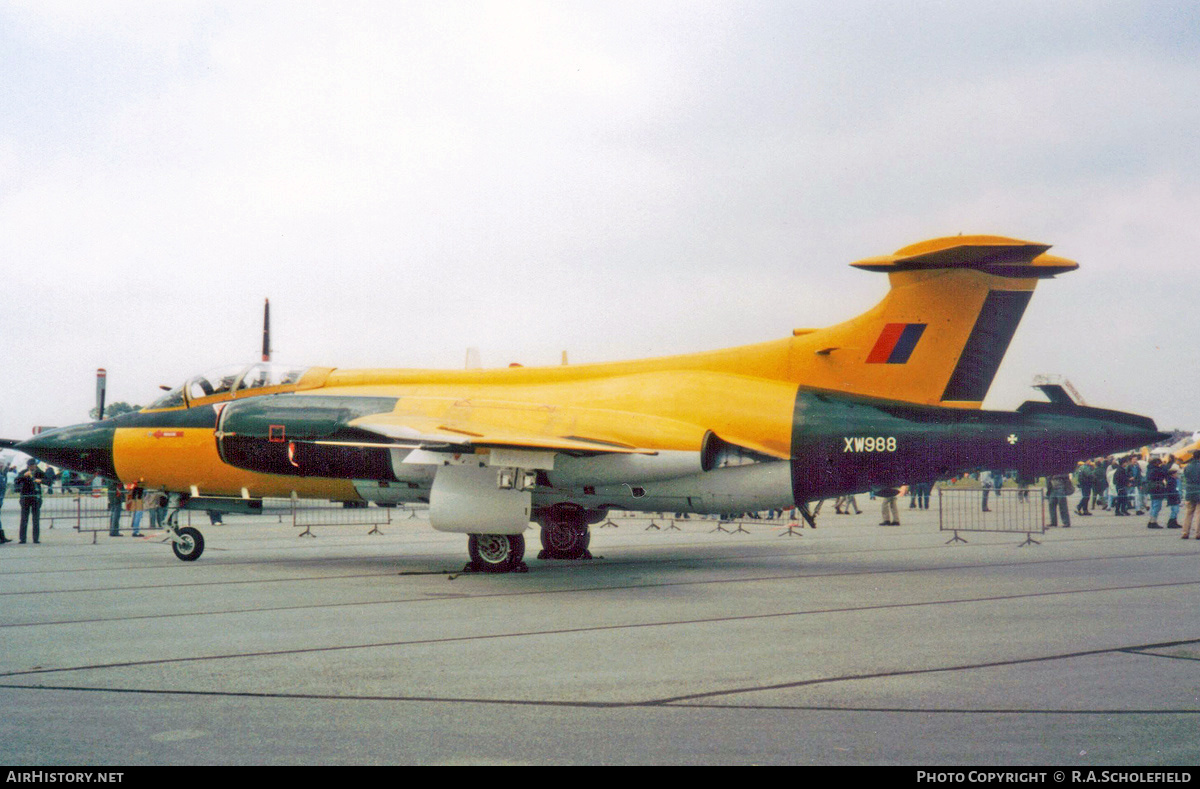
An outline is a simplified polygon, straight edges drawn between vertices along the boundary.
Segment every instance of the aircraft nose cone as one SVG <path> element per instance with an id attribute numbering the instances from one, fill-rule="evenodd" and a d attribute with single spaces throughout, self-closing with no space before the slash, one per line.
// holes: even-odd
<path id="1" fill-rule="evenodd" d="M 14 448 L 50 465 L 85 474 L 92 474 L 111 479 L 117 479 L 113 461 L 113 444 L 114 428 L 100 423 L 90 423 L 47 431 L 18 444 Z"/>

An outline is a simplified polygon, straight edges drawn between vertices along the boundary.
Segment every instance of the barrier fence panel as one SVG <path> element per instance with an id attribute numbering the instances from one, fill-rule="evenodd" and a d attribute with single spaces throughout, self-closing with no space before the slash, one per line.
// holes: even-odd
<path id="1" fill-rule="evenodd" d="M 307 499 L 277 499 L 267 498 L 262 500 L 262 510 L 252 514 L 251 517 L 278 524 L 289 523 L 294 527 L 303 529 L 298 536 L 316 537 L 311 528 L 319 526 L 370 526 L 369 534 L 382 534 L 381 526 L 390 524 L 401 517 L 400 512 L 408 513 L 403 517 L 416 517 L 415 509 L 403 506 L 391 507 L 369 506 L 361 504 L 346 506 L 344 502 Z M 195 518 L 196 525 L 204 525 L 205 511 L 189 509 L 184 511 L 189 526 Z"/>
<path id="2" fill-rule="evenodd" d="M 341 502 L 315 500 L 265 499 L 260 513 L 222 513 L 220 517 L 235 515 L 248 515 L 262 523 L 289 524 L 304 529 L 300 536 L 313 536 L 311 529 L 318 526 L 370 526 L 368 533 L 382 533 L 380 527 L 404 519 L 416 518 L 419 506 L 380 507 L 376 506 L 346 506 Z M 68 528 L 94 535 L 109 531 L 111 516 L 106 489 L 95 489 L 43 495 L 40 511 L 41 529 Z M 205 510 L 183 509 L 179 515 L 182 525 L 203 527 L 212 523 L 212 517 Z M 6 496 L 4 512 L 5 520 L 15 520 L 19 512 L 17 496 Z M 132 512 L 126 509 L 123 500 L 120 527 L 123 532 L 131 527 Z M 141 528 L 148 530 L 154 528 L 150 511 L 144 511 Z"/>
<path id="3" fill-rule="evenodd" d="M 622 525 L 644 525 L 643 531 L 682 531 L 680 524 L 704 527 L 710 532 L 740 533 L 751 534 L 744 526 L 761 525 L 786 528 L 785 534 L 800 526 L 795 509 L 784 510 L 770 510 L 761 512 L 719 515 L 711 514 L 656 512 L 634 512 L 615 510 L 609 512 L 606 519 L 592 527 L 596 529 L 618 528 Z M 715 524 L 714 528 L 706 528 Z"/>
<path id="4" fill-rule="evenodd" d="M 43 496 L 40 512 L 40 522 L 43 528 L 67 527 L 82 531 L 107 529 L 108 514 L 107 491 L 101 488 L 63 493 L 49 494 Z"/>
<path id="5" fill-rule="evenodd" d="M 290 508 L 293 527 L 304 527 L 298 536 L 315 536 L 312 532 L 313 526 L 325 526 L 368 525 L 372 527 L 367 534 L 383 533 L 379 526 L 391 524 L 393 511 L 400 508 L 370 506 L 360 506 L 346 507 L 340 502 L 305 500 L 290 500 Z M 269 500 L 263 502 L 265 507 Z"/>
<path id="6" fill-rule="evenodd" d="M 1000 495 L 990 490 L 985 506 L 984 489 L 938 489 L 939 529 L 956 535 L 950 542 L 965 542 L 958 532 L 984 532 L 1026 534 L 1028 539 L 1023 544 L 1036 543 L 1032 535 L 1045 533 L 1046 525 L 1043 491 L 1039 488 L 1004 488 Z M 280 524 L 287 522 L 303 530 L 299 536 L 313 536 L 311 528 L 319 526 L 371 526 L 369 533 L 381 533 L 381 527 L 405 519 L 415 518 L 421 506 L 346 506 L 341 502 L 309 500 L 264 499 L 261 514 L 255 513 L 253 517 Z M 106 490 L 98 488 L 43 496 L 41 511 L 42 528 L 67 527 L 82 532 L 108 531 L 110 515 Z M 684 515 L 677 513 L 629 513 L 614 511 L 597 528 L 615 528 L 619 522 L 650 520 L 647 529 L 677 529 L 680 522 L 715 523 L 717 531 L 745 531 L 743 526 L 752 524 L 794 526 L 795 510 L 720 516 Z M 179 514 L 187 525 L 204 526 L 210 519 L 204 511 L 188 509 Z M 129 529 L 131 513 L 123 509 L 120 527 Z M 143 528 L 151 528 L 148 511 L 143 521 Z"/>
<path id="7" fill-rule="evenodd" d="M 1041 544 L 1032 538 L 1032 534 L 1044 534 L 1046 526 L 1042 489 L 1036 488 L 1004 488 L 1000 494 L 979 488 L 965 489 L 938 489 L 940 531 L 954 531 L 954 537 L 947 543 L 967 541 L 959 536 L 958 532 L 984 532 L 1026 534 L 1026 540 L 1020 545 Z"/>

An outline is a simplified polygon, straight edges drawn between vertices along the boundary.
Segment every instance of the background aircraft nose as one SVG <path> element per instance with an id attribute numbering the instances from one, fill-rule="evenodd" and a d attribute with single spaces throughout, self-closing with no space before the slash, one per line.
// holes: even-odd
<path id="1" fill-rule="evenodd" d="M 29 440 L 18 443 L 14 448 L 48 464 L 80 473 L 97 475 L 110 479 L 117 479 L 113 463 L 113 438 L 115 429 L 102 423 L 90 423 L 46 431 Z"/>

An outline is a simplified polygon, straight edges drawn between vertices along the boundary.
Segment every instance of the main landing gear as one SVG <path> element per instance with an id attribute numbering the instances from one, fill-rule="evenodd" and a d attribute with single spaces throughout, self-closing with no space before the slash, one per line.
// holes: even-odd
<path id="1" fill-rule="evenodd" d="M 538 555 L 539 559 L 575 560 L 580 559 L 589 560 L 593 558 L 588 549 L 590 542 L 590 535 L 585 510 L 562 507 L 547 513 L 542 523 L 541 534 L 542 551 Z"/>
<path id="2" fill-rule="evenodd" d="M 596 515 L 580 507 L 568 504 L 560 504 L 538 514 L 537 520 L 541 525 L 541 550 L 536 557 L 541 560 L 589 560 L 593 558 L 588 549 L 590 542 L 589 515 Z M 523 535 L 473 534 L 469 536 L 468 548 L 471 560 L 466 569 L 470 571 L 496 573 L 525 572 L 529 569 L 522 560 L 526 548 Z"/>
<path id="3" fill-rule="evenodd" d="M 493 573 L 527 572 L 528 568 L 523 561 L 525 549 L 525 540 L 522 534 L 470 534 L 468 542 L 468 549 L 471 561 L 465 569 L 469 571 Z"/>

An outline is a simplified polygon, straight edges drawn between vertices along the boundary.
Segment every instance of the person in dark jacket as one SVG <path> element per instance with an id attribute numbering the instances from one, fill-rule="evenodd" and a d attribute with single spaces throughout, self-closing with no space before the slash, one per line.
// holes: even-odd
<path id="1" fill-rule="evenodd" d="M 1128 505 L 1129 509 L 1136 509 L 1136 515 L 1144 515 L 1142 490 L 1144 481 L 1140 461 L 1135 457 L 1131 456 L 1127 467 L 1129 482 L 1128 481 L 1129 499 Z"/>
<path id="2" fill-rule="evenodd" d="M 110 523 L 109 530 L 109 537 L 120 537 L 120 522 L 123 510 L 123 488 L 117 480 L 109 479 L 106 484 Z"/>
<path id="3" fill-rule="evenodd" d="M 1092 475 L 1093 495 L 1093 509 L 1106 509 L 1107 475 L 1107 461 L 1104 459 L 1099 459 L 1094 463 Z"/>
<path id="4" fill-rule="evenodd" d="M 1047 485 L 1046 494 L 1049 507 L 1050 517 L 1049 527 L 1053 528 L 1058 526 L 1058 518 L 1061 513 L 1062 525 L 1065 529 L 1070 527 L 1069 509 L 1067 504 L 1068 496 L 1075 491 L 1068 475 L 1064 474 L 1054 475 L 1047 479 Z"/>
<path id="5" fill-rule="evenodd" d="M 1150 519 L 1147 528 L 1152 529 L 1159 529 L 1163 528 L 1158 523 L 1158 516 L 1167 495 L 1167 475 L 1158 458 L 1150 458 L 1146 476 L 1148 492 L 1151 499 Z"/>
<path id="6" fill-rule="evenodd" d="M 1093 474 L 1094 464 L 1090 461 L 1080 463 L 1076 471 L 1076 484 L 1081 493 L 1081 497 L 1075 509 L 1076 514 L 1083 516 L 1091 516 L 1089 509 L 1092 495 Z"/>
<path id="7" fill-rule="evenodd" d="M 1169 507 L 1169 517 L 1166 527 L 1170 529 L 1178 529 L 1182 526 L 1178 521 L 1181 499 L 1180 493 L 1181 471 L 1178 466 L 1173 464 L 1169 466 L 1164 464 L 1164 471 L 1166 475 L 1167 492 L 1163 502 Z"/>
<path id="8" fill-rule="evenodd" d="M 1121 459 L 1116 466 L 1113 477 L 1113 485 L 1116 491 L 1114 514 L 1117 516 L 1123 516 L 1128 515 L 1128 481 L 1127 459 Z"/>
<path id="9" fill-rule="evenodd" d="M 21 514 L 19 528 L 19 543 L 26 543 L 28 521 L 32 518 L 32 533 L 33 543 L 37 544 L 40 540 L 40 509 L 42 501 L 42 491 L 41 486 L 46 475 L 38 468 L 36 460 L 30 459 L 25 470 L 18 476 L 14 483 L 14 491 L 20 495 L 20 502 Z"/>

